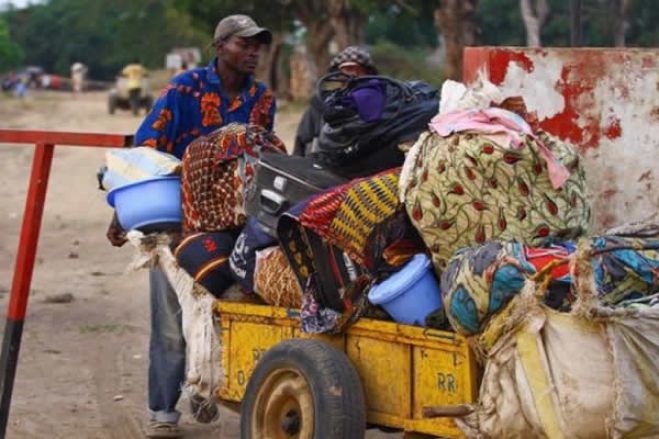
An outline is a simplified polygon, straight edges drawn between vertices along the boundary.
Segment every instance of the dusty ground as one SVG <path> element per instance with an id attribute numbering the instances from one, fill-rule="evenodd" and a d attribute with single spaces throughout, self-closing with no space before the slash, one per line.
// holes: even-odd
<path id="1" fill-rule="evenodd" d="M 72 439 L 143 438 L 141 429 L 146 416 L 146 380 L 149 306 L 146 272 L 126 273 L 125 268 L 132 255 L 131 248 L 114 249 L 106 241 L 104 235 L 111 212 L 95 182 L 95 170 L 103 163 L 103 150 L 59 146 L 55 154 L 48 191 L 39 246 L 8 427 L 8 438 L 68 438 Z M 70 94 L 34 93 L 26 101 L 20 101 L 0 96 L 0 128 L 60 130 L 132 134 L 141 120 L 124 111 L 112 116 L 107 115 L 105 94 L 91 93 L 77 98 Z M 12 277 L 33 147 L 1 144 L 0 150 L 0 308 L 6 309 Z M 187 399 L 178 404 L 184 414 L 182 425 L 188 438 L 239 438 L 238 416 L 223 409 L 220 421 L 210 425 L 197 424 L 190 418 Z M 287 145 L 291 145 L 300 110 L 283 107 L 278 117 L 276 130 Z M 70 294 L 73 300 L 67 303 L 53 303 L 53 296 Z M 398 436 L 368 433 L 370 439 Z"/>

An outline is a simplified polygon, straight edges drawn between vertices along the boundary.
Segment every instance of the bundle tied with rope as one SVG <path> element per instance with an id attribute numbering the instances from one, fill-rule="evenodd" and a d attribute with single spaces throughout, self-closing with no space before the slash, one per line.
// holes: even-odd
<path id="1" fill-rule="evenodd" d="M 591 438 L 652 437 L 659 435 L 659 423 L 655 409 L 659 403 L 659 365 L 653 359 L 659 358 L 659 307 L 656 294 L 637 301 L 634 306 L 603 307 L 599 300 L 592 259 L 595 254 L 621 249 L 591 249 L 589 240 L 579 241 L 575 254 L 540 271 L 526 281 L 521 293 L 517 295 L 498 313 L 486 323 L 484 330 L 469 339 L 484 367 L 484 371 L 478 403 L 466 406 L 455 421 L 469 437 L 540 437 L 556 438 L 587 437 Z M 542 302 L 547 293 L 549 275 L 556 265 L 569 263 L 577 299 L 569 313 L 563 313 L 550 308 Z"/>
<path id="2" fill-rule="evenodd" d="M 182 327 L 186 346 L 186 380 L 182 387 L 188 394 L 201 396 L 211 401 L 216 398 L 216 391 L 224 381 L 224 371 L 221 363 L 218 359 L 222 358 L 222 348 L 215 325 L 214 316 L 215 297 L 197 282 L 183 269 L 179 267 L 170 248 L 171 240 L 170 235 L 163 233 L 146 235 L 134 230 L 127 233 L 128 240 L 135 248 L 135 255 L 127 270 L 135 271 L 140 269 L 158 267 L 164 272 L 177 295 L 181 310 Z"/>

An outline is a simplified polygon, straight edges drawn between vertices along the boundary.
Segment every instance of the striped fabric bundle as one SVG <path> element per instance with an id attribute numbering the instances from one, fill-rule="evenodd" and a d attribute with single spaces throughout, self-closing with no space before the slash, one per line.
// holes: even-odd
<path id="1" fill-rule="evenodd" d="M 305 208 L 300 217 L 300 223 L 314 231 L 329 243 L 341 249 L 352 259 L 359 264 L 369 266 L 367 262 L 369 258 L 365 253 L 367 243 L 377 226 L 392 216 L 400 205 L 397 193 L 399 169 L 392 169 L 371 177 L 354 180 L 349 183 L 330 190 L 313 199 Z"/>

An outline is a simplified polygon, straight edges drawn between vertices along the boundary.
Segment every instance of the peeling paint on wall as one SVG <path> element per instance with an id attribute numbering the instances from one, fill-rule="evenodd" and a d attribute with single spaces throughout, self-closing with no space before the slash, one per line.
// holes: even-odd
<path id="1" fill-rule="evenodd" d="M 555 86 L 561 80 L 562 62 L 559 58 L 543 54 L 531 54 L 527 57 L 533 67 L 529 72 L 518 63 L 513 61 L 509 63 L 504 80 L 500 84 L 504 97 L 519 96 L 521 92 L 525 97 L 525 102 L 529 111 L 535 112 L 540 120 L 548 119 L 562 112 L 565 107 L 565 99 Z"/>
<path id="2" fill-rule="evenodd" d="M 467 48 L 465 52 L 464 75 L 466 81 L 472 80 L 481 68 L 488 72 L 491 81 L 501 87 L 505 96 L 522 95 L 529 110 L 537 112 L 543 129 L 578 146 L 584 156 L 594 208 L 596 229 L 603 229 L 626 222 L 659 215 L 659 194 L 655 179 L 659 178 L 659 49 L 581 49 Z"/>

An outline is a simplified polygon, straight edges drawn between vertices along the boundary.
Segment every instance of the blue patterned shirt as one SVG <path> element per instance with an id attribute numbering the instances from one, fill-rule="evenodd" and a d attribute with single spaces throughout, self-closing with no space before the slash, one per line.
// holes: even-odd
<path id="1" fill-rule="evenodd" d="M 188 144 L 199 136 L 206 135 L 228 123 L 247 123 L 259 125 L 272 130 L 276 105 L 275 100 L 270 89 L 250 76 L 242 90 L 232 101 L 226 96 L 216 69 L 216 58 L 207 67 L 193 69 L 182 73 L 173 78 L 163 91 L 150 112 L 139 127 L 135 137 L 135 144 L 139 146 L 150 146 L 181 158 Z"/>

